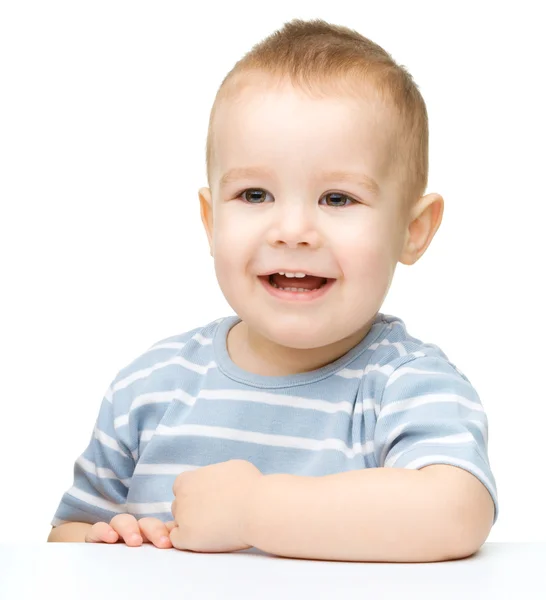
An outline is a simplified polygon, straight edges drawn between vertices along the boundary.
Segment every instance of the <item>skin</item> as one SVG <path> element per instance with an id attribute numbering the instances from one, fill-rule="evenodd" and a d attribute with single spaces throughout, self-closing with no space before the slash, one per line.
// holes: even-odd
<path id="1" fill-rule="evenodd" d="M 255 374 L 275 376 L 312 371 L 341 357 L 367 335 L 391 284 L 397 263 L 414 264 L 427 249 L 441 223 L 444 199 L 434 192 L 419 199 L 409 208 L 403 206 L 399 185 L 392 173 L 389 150 L 396 141 L 392 115 L 369 96 L 328 96 L 315 100 L 289 84 L 269 86 L 262 80 L 248 78 L 239 93 L 219 105 L 216 117 L 210 187 L 199 189 L 201 213 L 219 285 L 226 299 L 242 321 L 230 330 L 227 340 L 229 356 L 239 367 Z M 165 524 L 158 520 L 124 514 L 86 529 L 85 542 L 123 542 L 132 547 L 149 542 L 160 548 L 172 548 L 171 534 L 177 548 L 185 547 L 174 521 Z M 282 302 L 268 294 L 256 276 L 276 269 L 314 273 L 337 279 L 333 288 L 319 301 L 304 303 Z M 377 196 L 361 185 L 343 180 L 319 180 L 316 174 L 325 169 L 362 172 L 379 183 L 380 190 Z M 218 474 L 244 461 L 227 461 L 212 472 L 206 468 L 190 473 L 195 487 L 212 488 L 217 499 Z M 260 165 L 270 168 L 273 174 L 241 179 L 221 188 L 220 179 L 230 168 Z M 263 190 L 260 203 L 251 203 L 260 193 L 241 195 L 244 190 Z M 233 486 L 234 473 L 229 471 L 230 489 L 241 490 L 243 485 Z M 209 522 L 212 509 L 205 513 Z"/>
<path id="2" fill-rule="evenodd" d="M 171 548 L 172 544 L 169 537 L 170 533 L 175 525 L 174 521 L 164 523 L 158 519 L 146 517 L 138 520 L 132 515 L 125 513 L 117 515 L 111 520 L 109 524 L 102 522 L 95 523 L 86 534 L 85 538 L 85 542 L 90 543 L 111 543 L 122 542 L 129 546 L 139 546 L 145 543 L 150 543 L 159 548 Z"/>
<path id="3" fill-rule="evenodd" d="M 314 370 L 341 357 L 367 335 L 390 287 L 397 263 L 412 265 L 425 252 L 440 225 L 443 212 L 443 198 L 434 192 L 419 199 L 409 208 L 404 208 L 396 180 L 390 174 L 389 151 L 393 133 L 388 111 L 370 99 L 330 95 L 316 100 L 288 83 L 276 86 L 265 86 L 262 80 L 248 81 L 237 95 L 219 104 L 214 128 L 214 163 L 209 187 L 198 190 L 201 212 L 219 285 L 227 301 L 242 321 L 230 330 L 227 341 L 229 355 L 240 368 L 261 375 L 284 375 Z M 324 297 L 313 303 L 282 302 L 268 294 L 256 276 L 284 266 L 337 279 L 334 286 Z M 317 176 L 318 171 L 340 169 L 363 173 L 377 181 L 381 192 L 376 196 L 357 183 L 337 179 L 321 181 Z M 257 166 L 269 167 L 274 174 L 248 177 L 220 187 L 221 176 L 231 168 Z M 346 194 L 354 203 L 343 197 L 327 195 L 334 193 Z"/>

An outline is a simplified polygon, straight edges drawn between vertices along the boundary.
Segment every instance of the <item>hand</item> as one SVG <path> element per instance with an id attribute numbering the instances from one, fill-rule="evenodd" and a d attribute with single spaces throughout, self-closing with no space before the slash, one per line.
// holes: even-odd
<path id="1" fill-rule="evenodd" d="M 175 526 L 169 534 L 174 548 L 205 552 L 229 552 L 252 547 L 241 538 L 241 524 L 247 511 L 246 507 L 253 488 L 263 475 L 252 463 L 244 460 L 231 460 L 180 473 L 176 478 L 173 487 L 175 498 L 171 509 L 175 520 Z"/>
<path id="2" fill-rule="evenodd" d="M 87 533 L 85 538 L 85 542 L 90 543 L 115 543 L 120 540 L 129 546 L 139 546 L 143 543 L 151 543 L 160 548 L 166 549 L 172 547 L 169 535 L 175 525 L 174 521 L 165 523 L 155 518 L 146 517 L 138 520 L 132 515 L 124 513 L 117 515 L 111 519 L 110 524 L 103 522 L 95 523 Z"/>

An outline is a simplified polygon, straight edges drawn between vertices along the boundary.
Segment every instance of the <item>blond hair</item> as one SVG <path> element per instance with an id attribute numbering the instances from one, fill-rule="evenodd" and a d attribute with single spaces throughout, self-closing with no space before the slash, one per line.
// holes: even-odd
<path id="1" fill-rule="evenodd" d="M 209 187 L 211 180 L 211 166 L 213 162 L 213 133 L 216 110 L 220 102 L 236 95 L 245 82 L 244 76 L 250 74 L 263 74 L 279 82 L 288 79 L 291 84 L 312 94 L 359 90 L 362 97 L 363 84 L 373 91 L 381 102 L 393 111 L 396 118 L 396 139 L 391 141 L 391 165 L 404 201 L 408 207 L 423 195 L 427 187 L 428 171 L 428 117 L 425 102 L 411 75 L 404 66 L 398 65 L 384 49 L 356 31 L 343 26 L 330 24 L 320 19 L 308 21 L 294 19 L 256 45 L 237 62 L 221 83 L 212 107 L 209 122 L 206 150 L 206 165 Z"/>

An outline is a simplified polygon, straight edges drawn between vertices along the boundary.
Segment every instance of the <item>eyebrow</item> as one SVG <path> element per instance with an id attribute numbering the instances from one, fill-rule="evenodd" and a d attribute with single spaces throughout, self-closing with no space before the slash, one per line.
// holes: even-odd
<path id="1" fill-rule="evenodd" d="M 323 171 L 316 174 L 319 179 L 324 180 L 339 180 L 350 181 L 364 187 L 377 196 L 380 194 L 380 187 L 374 179 L 362 173 L 358 173 L 338 170 L 332 171 Z M 261 175 L 273 176 L 273 171 L 266 167 L 244 167 L 242 168 L 233 168 L 227 171 L 220 179 L 220 187 L 222 188 L 228 184 L 241 179 L 257 177 Z"/>

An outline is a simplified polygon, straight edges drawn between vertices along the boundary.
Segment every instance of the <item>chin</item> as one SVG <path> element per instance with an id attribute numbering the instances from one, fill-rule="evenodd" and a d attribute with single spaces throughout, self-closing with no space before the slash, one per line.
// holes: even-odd
<path id="1" fill-rule="evenodd" d="M 315 325 L 295 321 L 283 323 L 281 318 L 265 324 L 262 323 L 253 329 L 276 344 L 289 348 L 304 350 L 319 348 L 337 342 L 336 336 L 332 335 L 330 331 L 318 331 Z"/>

